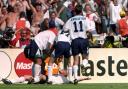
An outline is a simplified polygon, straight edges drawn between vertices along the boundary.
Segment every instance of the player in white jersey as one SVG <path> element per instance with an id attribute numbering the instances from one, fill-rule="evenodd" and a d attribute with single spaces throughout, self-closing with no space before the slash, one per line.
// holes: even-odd
<path id="1" fill-rule="evenodd" d="M 83 61 L 82 61 L 84 66 L 86 66 L 86 65 L 88 62 L 88 49 L 89 43 L 87 38 L 86 31 L 89 31 L 89 24 L 85 17 L 82 15 L 82 7 L 81 5 L 77 5 L 75 8 L 75 11 L 76 15 L 68 20 L 65 24 L 64 27 L 64 31 L 69 31 L 71 37 L 72 43 L 71 41 L 72 54 L 74 57 L 74 63 L 73 68 L 74 76 L 75 80 L 73 81 L 77 83 L 77 79 L 78 73 L 77 75 L 78 71 L 79 55 L 81 52 L 82 56 Z"/>
<path id="2" fill-rule="evenodd" d="M 64 59 L 66 60 L 67 58 L 68 62 L 68 66 L 71 66 L 70 61 L 70 55 L 71 57 L 70 50 L 70 42 L 71 44 L 70 38 L 69 31 L 65 32 L 62 30 L 61 30 L 58 35 L 56 39 L 55 49 L 52 56 L 50 62 L 49 60 L 48 73 L 48 82 L 51 82 L 52 78 L 52 73 L 51 69 L 52 71 L 52 66 L 53 62 L 55 62 L 55 64 L 58 59 L 62 59 L 64 55 Z"/>
<path id="3" fill-rule="evenodd" d="M 9 80 L 10 79 L 2 79 L 1 81 L 5 84 L 17 84 L 22 83 L 27 84 L 25 83 L 30 84 L 39 84 L 37 83 L 42 84 L 48 83 L 47 82 L 48 77 L 45 75 L 40 75 L 40 81 L 35 83 L 35 81 L 34 77 L 33 77 L 29 75 L 24 75 L 26 76 L 22 76 L 18 78 Z M 51 79 L 53 85 L 54 84 L 65 84 L 70 83 L 70 82 L 65 75 L 66 75 L 68 74 L 62 75 L 64 74 L 56 74 L 58 75 L 53 75 L 52 77 L 52 81 Z M 86 77 L 82 76 L 84 77 L 80 77 L 79 76 L 78 81 L 88 80 L 91 78 Z"/>
<path id="4" fill-rule="evenodd" d="M 64 32 L 63 30 L 59 32 L 59 34 L 56 39 L 55 52 L 55 59 L 56 59 L 64 55 L 65 58 L 69 59 L 70 55 L 70 42 L 71 44 L 70 36 L 68 31 L 66 32 Z"/>
<path id="5" fill-rule="evenodd" d="M 56 33 L 57 29 L 56 28 L 55 23 L 54 21 L 50 21 L 49 24 L 49 30 L 48 30 L 41 32 L 35 36 L 34 40 L 31 41 L 29 46 L 26 47 L 24 51 L 25 56 L 31 59 L 34 63 L 34 77 L 39 77 L 39 76 L 41 72 L 41 68 L 42 62 L 45 60 L 42 60 L 42 56 L 45 49 L 46 50 L 45 53 L 46 51 L 48 55 L 50 53 L 50 49 L 51 49 L 54 42 L 55 38 L 57 34 Z"/>

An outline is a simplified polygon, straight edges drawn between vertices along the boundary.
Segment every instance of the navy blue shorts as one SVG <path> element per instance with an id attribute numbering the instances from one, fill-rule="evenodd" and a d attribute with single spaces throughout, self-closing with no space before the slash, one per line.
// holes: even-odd
<path id="1" fill-rule="evenodd" d="M 41 52 L 38 46 L 34 40 L 32 40 L 29 45 L 25 48 L 24 52 L 27 57 L 28 58 L 29 58 L 34 61 L 36 60 L 34 59 L 38 56 L 41 56 Z M 26 49 L 27 47 L 27 51 Z M 39 52 L 38 53 L 38 51 L 39 51 Z M 37 56 L 37 54 L 38 54 L 38 55 Z"/>
<path id="2" fill-rule="evenodd" d="M 72 41 L 71 45 L 72 53 L 73 56 L 80 54 L 79 53 L 88 55 L 89 42 L 88 39 L 79 38 L 77 38 L 73 40 Z"/>
<path id="3" fill-rule="evenodd" d="M 67 42 L 60 42 L 62 41 L 58 42 L 57 43 L 55 47 L 55 58 L 57 58 L 61 56 L 65 56 L 63 57 L 68 58 L 70 57 L 70 44 Z"/>

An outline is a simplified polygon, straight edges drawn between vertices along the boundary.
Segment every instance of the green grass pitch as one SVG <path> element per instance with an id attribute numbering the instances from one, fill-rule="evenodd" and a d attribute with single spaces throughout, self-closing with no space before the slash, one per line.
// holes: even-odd
<path id="1" fill-rule="evenodd" d="M 0 89 L 128 89 L 128 84 L 80 84 L 76 85 L 70 84 L 57 85 L 53 85 L 41 84 L 16 84 L 10 85 L 0 84 Z"/>

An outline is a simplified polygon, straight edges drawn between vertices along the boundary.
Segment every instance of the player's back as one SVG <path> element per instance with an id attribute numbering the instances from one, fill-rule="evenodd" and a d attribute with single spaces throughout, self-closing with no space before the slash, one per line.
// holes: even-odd
<path id="1" fill-rule="evenodd" d="M 65 42 L 69 42 L 70 44 L 70 37 L 69 32 L 64 32 L 62 29 L 61 32 L 60 30 L 56 40 L 58 43 L 58 41 L 61 42 L 59 41 Z"/>
<path id="2" fill-rule="evenodd" d="M 66 23 L 64 27 L 64 29 L 69 29 L 70 34 L 72 39 L 81 38 L 87 38 L 85 31 L 86 32 L 89 28 L 88 29 L 89 25 L 89 24 L 84 16 L 80 15 L 77 15 L 69 19 Z"/>
<path id="3" fill-rule="evenodd" d="M 44 49 L 46 49 L 48 42 L 53 43 L 56 36 L 52 31 L 48 30 L 41 32 L 40 33 L 36 35 L 34 39 L 38 46 L 41 50 Z"/>

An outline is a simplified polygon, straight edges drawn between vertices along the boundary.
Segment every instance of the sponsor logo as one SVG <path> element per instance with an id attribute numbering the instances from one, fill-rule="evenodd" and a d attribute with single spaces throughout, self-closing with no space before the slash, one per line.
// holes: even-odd
<path id="1" fill-rule="evenodd" d="M 12 64 L 11 60 L 9 56 L 6 52 L 2 51 L 0 51 L 0 78 L 7 78 L 10 74 L 12 70 Z"/>
<path id="2" fill-rule="evenodd" d="M 115 75 L 123 76 L 127 76 L 128 70 L 127 72 L 128 67 L 128 63 L 127 60 L 122 60 L 124 59 L 120 60 L 122 59 L 118 60 L 115 60 L 111 57 L 113 56 L 108 56 L 108 60 L 107 61 L 103 60 L 98 60 L 96 64 L 93 62 L 95 61 L 89 60 L 89 62 L 88 66 L 87 66 L 83 69 L 85 77 L 86 76 L 103 76 L 107 74 L 107 75 L 112 76 L 117 76 Z M 99 71 L 96 71 L 97 70 Z"/>
<path id="3" fill-rule="evenodd" d="M 32 68 L 33 62 L 25 57 L 24 53 L 23 52 L 19 54 L 16 59 L 14 65 L 15 70 L 16 74 L 20 77 L 21 76 L 28 75 L 32 75 Z"/>

